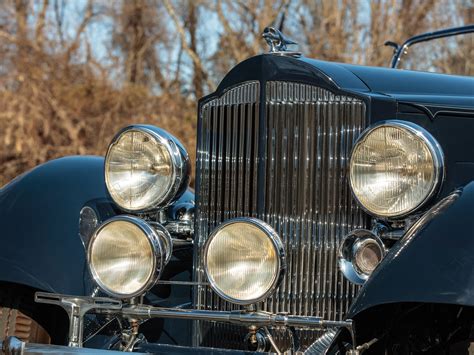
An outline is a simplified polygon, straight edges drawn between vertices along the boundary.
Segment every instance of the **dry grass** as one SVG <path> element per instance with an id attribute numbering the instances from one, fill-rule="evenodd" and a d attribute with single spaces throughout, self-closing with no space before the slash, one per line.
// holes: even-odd
<path id="1" fill-rule="evenodd" d="M 74 154 L 103 155 L 114 133 L 123 126 L 133 123 L 155 124 L 171 132 L 184 143 L 194 163 L 196 138 L 196 98 L 212 90 L 229 68 L 245 58 L 266 50 L 260 34 L 264 26 L 281 21 L 285 13 L 285 32 L 296 34 L 306 55 L 325 59 L 385 66 L 390 56 L 390 50 L 380 45 L 387 39 L 400 40 L 421 31 L 452 25 L 460 25 L 459 21 L 474 22 L 472 0 L 459 0 L 453 3 L 447 0 L 375 0 L 365 7 L 361 1 L 252 0 L 248 1 L 215 0 L 183 1 L 157 0 L 125 0 L 113 2 L 90 0 L 78 11 L 71 2 L 60 0 L 5 0 L 0 3 L 0 165 L 0 187 L 19 174 L 49 159 Z M 112 23 L 106 47 L 108 52 L 99 59 L 94 56 L 94 28 Z M 217 28 L 212 36 L 207 35 L 210 17 Z M 215 50 L 210 52 L 209 40 L 216 42 Z M 72 15 L 75 19 L 75 26 L 68 26 Z M 368 16 L 360 16 L 361 11 L 367 12 Z"/>

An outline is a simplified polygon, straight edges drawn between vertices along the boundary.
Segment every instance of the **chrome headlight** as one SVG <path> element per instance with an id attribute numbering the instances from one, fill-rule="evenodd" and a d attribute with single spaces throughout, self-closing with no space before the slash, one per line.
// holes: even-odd
<path id="1" fill-rule="evenodd" d="M 240 304 L 251 304 L 262 300 L 271 294 L 280 282 L 286 267 L 283 246 L 279 237 L 271 227 L 258 219 L 248 218 L 236 218 L 223 223 L 214 230 L 207 241 L 204 250 L 204 263 L 207 276 L 211 286 L 218 295 L 230 302 Z"/>
<path id="2" fill-rule="evenodd" d="M 433 137 L 423 128 L 409 122 L 392 120 L 383 122 L 365 131 L 355 144 L 350 161 L 350 184 L 357 201 L 370 213 L 379 217 L 402 217 L 422 207 L 439 189 L 443 176 L 443 156 L 441 148 Z"/>
<path id="3" fill-rule="evenodd" d="M 164 228 L 160 229 L 153 228 L 141 219 L 129 216 L 118 216 L 107 221 L 96 230 L 89 243 L 87 253 L 89 268 L 94 279 L 100 288 L 109 295 L 120 298 L 130 298 L 143 294 L 153 286 L 158 279 L 166 261 L 168 252 L 164 239 L 168 237 Z"/>
<path id="4" fill-rule="evenodd" d="M 113 200 L 123 209 L 129 211 L 142 211 L 166 205 L 172 200 L 178 198 L 180 193 L 184 191 L 189 180 L 189 159 L 187 153 L 178 140 L 166 132 L 156 127 L 144 125 L 126 127 L 113 140 L 109 146 L 105 161 L 105 179 L 108 190 Z"/>

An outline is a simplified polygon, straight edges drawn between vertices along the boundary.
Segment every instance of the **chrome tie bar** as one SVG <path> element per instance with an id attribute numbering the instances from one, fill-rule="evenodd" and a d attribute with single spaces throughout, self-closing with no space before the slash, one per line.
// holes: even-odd
<path id="1" fill-rule="evenodd" d="M 344 327 L 353 335 L 352 320 L 339 321 L 327 320 L 317 317 L 291 315 L 284 313 L 275 314 L 267 312 L 250 310 L 234 311 L 218 311 L 191 309 L 164 308 L 133 304 L 124 304 L 119 300 L 103 297 L 74 296 L 37 292 L 34 300 L 39 303 L 46 303 L 61 306 L 67 313 L 69 317 L 69 347 L 82 347 L 83 327 L 83 316 L 88 312 L 122 317 L 129 320 L 142 321 L 153 318 L 165 318 L 212 321 L 251 326 L 265 327 L 274 326 L 278 327 L 325 328 Z"/>

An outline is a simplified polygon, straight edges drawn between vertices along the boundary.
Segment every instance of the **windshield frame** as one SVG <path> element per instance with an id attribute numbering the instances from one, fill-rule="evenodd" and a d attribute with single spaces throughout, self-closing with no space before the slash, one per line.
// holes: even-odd
<path id="1" fill-rule="evenodd" d="M 458 27 L 445 29 L 437 31 L 421 34 L 410 38 L 405 41 L 401 46 L 393 42 L 386 41 L 385 45 L 394 46 L 394 54 L 391 61 L 391 68 L 396 69 L 401 61 L 403 55 L 407 53 L 406 50 L 411 46 L 415 44 L 441 38 L 474 32 L 474 24 L 469 25 Z"/>

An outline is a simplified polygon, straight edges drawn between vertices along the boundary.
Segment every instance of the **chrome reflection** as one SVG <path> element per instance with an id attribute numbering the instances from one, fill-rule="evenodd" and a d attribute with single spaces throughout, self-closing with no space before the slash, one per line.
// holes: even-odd
<path id="1" fill-rule="evenodd" d="M 348 280 L 356 284 L 363 284 L 370 276 L 374 270 L 382 260 L 387 251 L 381 239 L 376 235 L 370 231 L 361 229 L 352 231 L 349 235 L 346 236 L 339 249 L 338 258 L 339 266 L 341 271 Z"/>
<path id="2" fill-rule="evenodd" d="M 359 288 L 344 278 L 337 267 L 337 252 L 343 237 L 352 230 L 369 227 L 367 218 L 353 197 L 347 182 L 348 163 L 354 142 L 366 126 L 366 105 L 362 100 L 344 93 L 335 93 L 321 87 L 294 82 L 268 81 L 263 87 L 257 82 L 245 82 L 227 89 L 221 97 L 213 96 L 201 103 L 199 114 L 198 144 L 196 174 L 195 278 L 197 282 L 205 282 L 203 259 L 203 247 L 212 229 L 227 219 L 246 216 L 260 218 L 273 227 L 284 243 L 287 261 L 287 271 L 278 290 L 259 305 L 262 310 L 274 313 L 287 312 L 304 316 L 319 316 L 334 320 L 343 319 Z M 211 325 L 218 336 L 207 336 L 209 324 L 201 321 L 196 328 L 195 345 L 227 346 L 244 336 L 235 327 L 226 325 Z M 238 306 L 221 300 L 208 286 L 194 288 L 194 303 L 198 309 L 233 310 Z M 302 347 L 309 345 L 320 335 L 320 331 L 308 330 L 297 331 Z M 286 333 L 272 332 L 280 348 L 287 348 L 290 342 Z M 226 332 L 231 335 L 225 339 L 220 335 Z"/>
<path id="3" fill-rule="evenodd" d="M 180 197 L 188 186 L 190 175 L 190 166 L 188 153 L 179 140 L 163 129 L 150 125 L 132 125 L 122 129 L 113 139 L 108 148 L 105 159 L 105 181 L 107 189 L 115 203 L 127 212 L 142 212 L 166 206 Z"/>
<path id="4" fill-rule="evenodd" d="M 441 147 L 434 137 L 426 130 L 420 126 L 409 121 L 393 120 L 387 120 L 375 124 L 366 129 L 357 140 L 351 153 L 349 168 L 349 180 L 352 192 L 361 207 L 368 213 L 382 219 L 396 219 L 404 217 L 424 207 L 440 190 L 445 175 L 444 162 L 444 154 Z"/>
<path id="5" fill-rule="evenodd" d="M 245 305 L 256 303 L 266 298 L 275 291 L 282 279 L 286 266 L 285 254 L 283 244 L 277 233 L 267 224 L 260 220 L 253 218 L 235 218 L 222 224 L 213 231 L 206 243 L 204 250 L 204 263 L 205 271 L 211 286 L 218 295 L 229 302 Z"/>
<path id="6" fill-rule="evenodd" d="M 94 209 L 88 206 L 84 206 L 81 210 L 79 216 L 79 235 L 83 244 L 86 249 L 90 239 L 93 234 L 99 223 L 99 219 Z"/>
<path id="7" fill-rule="evenodd" d="M 173 240 L 167 228 L 161 224 L 156 222 L 148 222 L 148 223 L 155 231 L 158 236 L 161 240 L 162 244 L 164 247 L 164 256 L 165 254 L 164 262 L 165 266 L 170 261 L 173 251 Z"/>
<path id="8" fill-rule="evenodd" d="M 89 242 L 87 256 L 89 269 L 94 280 L 101 290 L 113 297 L 120 298 L 132 298 L 143 294 L 147 291 L 158 281 L 163 269 L 171 255 L 171 237 L 163 226 L 156 224 L 152 226 L 137 217 L 121 215 L 110 219 L 97 228 Z"/>
<path id="9" fill-rule="evenodd" d="M 308 347 L 308 348 L 304 353 L 304 355 L 313 355 L 324 354 L 332 343 L 337 333 L 337 328 L 333 328 L 328 330 L 322 335 L 312 344 Z"/>

